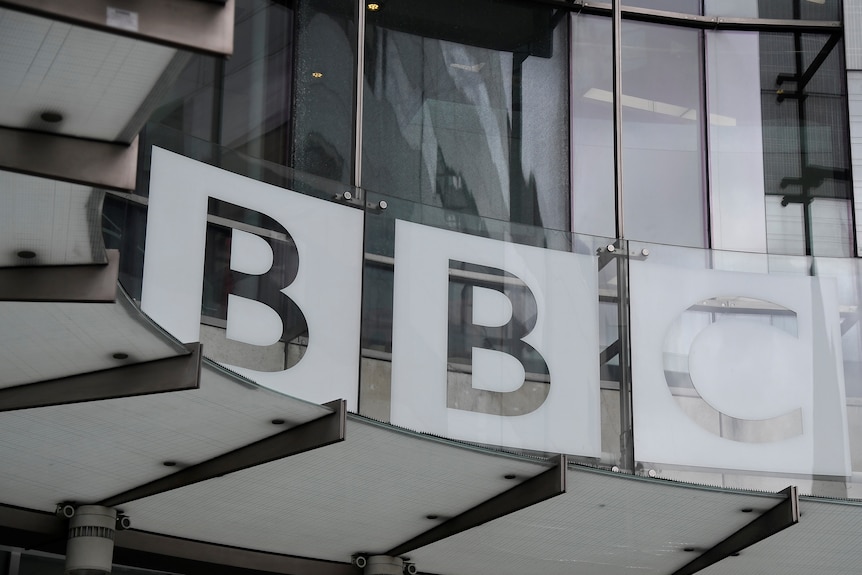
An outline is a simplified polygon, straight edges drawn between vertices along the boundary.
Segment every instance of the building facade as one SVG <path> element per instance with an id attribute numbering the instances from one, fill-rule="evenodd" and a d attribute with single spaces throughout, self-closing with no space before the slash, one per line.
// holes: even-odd
<path id="1" fill-rule="evenodd" d="M 536 1 L 172 0 L 157 4 L 94 1 L 76 10 L 57 2 L 0 1 L 0 337 L 0 574 L 125 571 L 260 573 L 623 573 L 849 573 L 859 564 L 855 540 L 862 517 L 862 344 L 857 179 L 862 57 L 862 3 L 855 0 L 633 0 L 617 3 Z"/>

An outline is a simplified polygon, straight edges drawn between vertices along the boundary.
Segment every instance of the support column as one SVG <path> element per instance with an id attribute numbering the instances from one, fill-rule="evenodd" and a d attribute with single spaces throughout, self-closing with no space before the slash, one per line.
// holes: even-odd
<path id="1" fill-rule="evenodd" d="M 68 504 L 58 506 L 57 512 L 58 516 L 69 519 L 69 525 L 66 552 L 65 575 L 86 575 L 109 574 L 112 568 L 115 531 L 130 528 L 129 518 L 118 514 L 116 509 L 97 505 L 83 505 L 76 507 Z"/>

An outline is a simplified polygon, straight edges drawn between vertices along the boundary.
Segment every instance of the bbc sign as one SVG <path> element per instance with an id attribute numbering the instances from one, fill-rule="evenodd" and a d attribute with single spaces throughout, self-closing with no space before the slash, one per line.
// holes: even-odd
<path id="1" fill-rule="evenodd" d="M 395 227 L 390 421 L 394 424 L 456 439 L 517 448 L 601 457 L 601 403 L 599 373 L 599 299 L 596 257 L 504 242 L 398 220 Z M 711 468 L 831 475 L 850 474 L 839 325 L 834 284 L 824 279 L 687 269 L 632 261 L 632 349 L 635 455 L 640 461 Z M 278 372 L 227 366 L 263 386 L 316 403 L 345 398 L 350 410 L 357 411 L 362 293 L 364 212 L 277 188 L 157 148 L 153 150 L 142 301 L 144 311 L 183 343 L 200 340 L 201 303 L 212 264 L 207 264 L 207 215 L 220 207 L 231 211 L 229 236 L 220 244 L 226 281 L 226 339 L 263 349 L 286 338 L 288 322 L 301 322 L 309 341 L 298 363 Z M 757 314 L 730 313 L 721 306 L 729 300 L 746 302 Z M 266 233 L 242 221 L 267 221 Z M 236 287 L 251 281 L 257 289 L 247 293 Z"/>

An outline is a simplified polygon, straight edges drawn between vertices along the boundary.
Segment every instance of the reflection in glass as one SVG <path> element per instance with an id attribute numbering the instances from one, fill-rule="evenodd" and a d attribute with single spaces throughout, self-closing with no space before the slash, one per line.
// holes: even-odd
<path id="1" fill-rule="evenodd" d="M 626 237 L 633 239 L 690 246 L 704 246 L 706 242 L 703 179 L 703 169 L 701 85 L 700 32 L 696 30 L 624 21 L 622 30 L 623 88 L 623 181 Z M 597 89 L 590 97 L 610 103 L 611 95 Z"/>
<path id="2" fill-rule="evenodd" d="M 367 13 L 363 146 L 362 187 L 467 214 L 474 214 L 559 229 L 568 229 L 567 35 L 565 14 L 539 5 L 481 0 L 427 4 L 413 1 L 391 0 L 378 11 Z M 486 16 L 493 9 L 494 19 Z"/>
<path id="3" fill-rule="evenodd" d="M 785 33 L 707 32 L 707 79 L 709 102 L 710 173 L 713 245 L 718 248 L 776 253 L 851 256 L 852 252 L 851 189 L 847 143 L 846 95 L 842 75 L 842 48 L 839 36 Z M 765 193 L 765 204 L 758 198 Z"/>
<path id="4" fill-rule="evenodd" d="M 573 229 L 580 233 L 611 237 L 615 235 L 616 222 L 614 193 L 613 110 L 611 105 L 612 83 L 612 62 L 611 23 L 610 18 L 577 14 L 572 17 L 572 86 L 571 90 L 572 108 L 572 163 L 573 180 L 572 195 Z"/>
<path id="5" fill-rule="evenodd" d="M 353 23 L 354 3 L 349 0 L 311 0 L 292 7 L 270 0 L 242 0 L 237 2 L 233 56 L 225 61 L 202 55 L 192 56 L 151 120 L 198 138 L 219 144 L 238 154 L 300 169 L 307 173 L 346 183 L 352 179 L 353 113 L 355 30 Z"/>
<path id="6" fill-rule="evenodd" d="M 852 192 L 849 169 L 850 162 L 847 141 L 846 91 L 843 76 L 843 46 L 838 35 L 760 33 L 761 89 L 761 107 L 763 119 L 764 177 L 766 194 L 779 200 L 777 208 L 774 201 L 768 201 L 767 235 L 769 252 L 840 256 L 852 255 L 850 200 Z M 785 233 L 788 226 L 802 229 L 803 250 L 776 240 L 781 235 L 801 236 Z M 836 229 L 846 231 L 842 239 Z"/>
<path id="7" fill-rule="evenodd" d="M 758 34 L 745 32 L 718 32 L 706 31 L 706 71 L 709 113 L 709 145 L 712 247 L 719 249 L 765 252 L 767 248 L 765 223 L 767 219 L 763 198 L 764 194 L 763 125 L 760 101 L 760 63 Z"/>

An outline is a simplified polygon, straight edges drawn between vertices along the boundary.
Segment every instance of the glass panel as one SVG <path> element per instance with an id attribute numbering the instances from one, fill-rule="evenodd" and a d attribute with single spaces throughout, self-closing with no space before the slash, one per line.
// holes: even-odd
<path id="1" fill-rule="evenodd" d="M 760 33 L 762 104 L 764 131 L 764 166 L 766 194 L 779 196 L 781 207 L 801 206 L 796 219 L 804 229 L 805 251 L 799 253 L 770 241 L 772 251 L 834 256 L 849 253 L 852 237 L 848 233 L 844 244 L 820 240 L 823 232 L 815 227 L 813 208 L 819 198 L 845 200 L 851 198 L 852 188 L 849 173 L 845 82 L 843 78 L 843 47 L 838 37 L 831 38 L 825 35 Z"/>
<path id="2" fill-rule="evenodd" d="M 705 216 L 703 183 L 700 34 L 697 30 L 624 21 L 622 33 L 623 67 L 623 155 L 625 210 L 625 233 L 627 237 L 672 244 L 705 246 Z M 578 15 L 573 18 L 573 66 L 572 89 L 573 111 L 573 222 L 575 231 L 608 236 L 615 233 L 614 197 L 611 19 Z"/>
<path id="3" fill-rule="evenodd" d="M 625 233 L 628 238 L 680 245 L 702 246 L 706 243 L 703 182 L 701 84 L 700 31 L 681 28 L 623 21 L 622 38 L 623 78 L 623 155 L 625 211 Z M 595 95 L 597 99 L 604 98 L 610 107 L 610 95 L 603 92 Z"/>
<path id="4" fill-rule="evenodd" d="M 293 166 L 305 172 L 345 183 L 353 182 L 353 155 L 355 71 L 356 49 L 355 0 L 310 0 L 296 3 L 296 73 L 294 79 L 294 117 L 293 135 L 294 149 Z"/>
<path id="5" fill-rule="evenodd" d="M 224 61 L 205 56 L 193 55 L 151 120 L 198 138 L 219 143 L 237 153 L 279 164 L 293 166 L 308 173 L 347 183 L 352 180 L 353 110 L 355 44 L 354 3 L 349 0 L 311 0 L 292 7 L 268 0 L 242 0 L 237 2 L 233 56 Z"/>
<path id="6" fill-rule="evenodd" d="M 841 0 L 704 0 L 704 14 L 711 16 L 722 16 L 756 18 L 818 20 L 837 21 L 841 19 Z"/>
<path id="7" fill-rule="evenodd" d="M 569 229 L 567 86 L 568 45 L 565 13 L 545 6 L 506 1 L 464 0 L 428 3 L 404 0 L 392 0 L 367 14 L 363 140 L 362 187 L 458 212 L 560 229 Z"/>
<path id="8" fill-rule="evenodd" d="M 360 414 L 443 436 L 496 446 L 581 455 L 594 464 L 618 465 L 620 448 L 619 389 L 614 347 L 617 336 L 615 259 L 596 255 L 610 240 L 548 230 L 479 217 L 373 194 L 371 204 L 386 200 L 387 210 L 367 212 L 366 226 Z M 607 348 L 604 364 L 600 370 L 595 356 Z"/>
<path id="9" fill-rule="evenodd" d="M 716 248 L 763 252 L 767 249 L 766 214 L 764 200 L 764 148 L 760 80 L 761 71 L 758 34 L 743 32 L 708 32 L 706 38 L 710 165 L 711 219 L 712 246 Z M 802 230 L 796 230 L 800 235 L 789 234 L 789 238 L 803 239 Z"/>
<path id="10" fill-rule="evenodd" d="M 572 141 L 573 183 L 572 196 L 573 228 L 576 232 L 610 237 L 616 234 L 614 180 L 614 159 L 612 91 L 612 67 L 611 20 L 605 17 L 577 14 L 572 17 Z"/>
<path id="11" fill-rule="evenodd" d="M 631 261 L 632 340 L 635 455 L 642 469 L 655 471 L 658 476 L 726 487 L 777 490 L 793 482 L 805 493 L 843 498 L 861 491 L 852 477 L 862 469 L 862 443 L 854 431 L 860 427 L 860 361 L 862 345 L 858 323 L 860 299 L 858 260 L 709 251 L 645 244 L 651 254 L 643 261 Z M 629 250 L 640 251 L 639 243 Z"/>
<path id="12" fill-rule="evenodd" d="M 713 247 L 775 253 L 852 256 L 852 216 L 850 209 L 851 186 L 847 140 L 846 92 L 844 86 L 841 42 L 837 36 L 781 33 L 707 32 L 709 105 L 710 167 Z M 760 202 L 760 193 L 767 194 L 765 205 Z"/>

